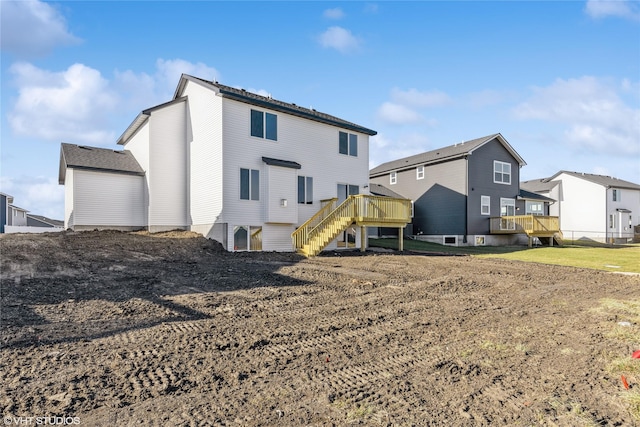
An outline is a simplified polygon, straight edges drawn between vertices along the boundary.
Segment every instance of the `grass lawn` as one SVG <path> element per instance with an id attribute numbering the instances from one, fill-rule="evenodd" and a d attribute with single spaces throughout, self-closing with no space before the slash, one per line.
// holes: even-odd
<path id="1" fill-rule="evenodd" d="M 640 244 L 636 244 L 609 246 L 595 246 L 567 245 L 550 247 L 546 246 L 531 248 L 523 246 L 480 246 L 458 247 L 446 246 L 433 243 L 410 240 L 404 240 L 404 250 L 470 255 L 489 258 L 499 258 L 531 262 L 579 267 L 610 271 L 640 273 Z M 369 239 L 369 246 L 374 247 L 383 247 L 397 249 L 398 245 L 397 239 Z"/>

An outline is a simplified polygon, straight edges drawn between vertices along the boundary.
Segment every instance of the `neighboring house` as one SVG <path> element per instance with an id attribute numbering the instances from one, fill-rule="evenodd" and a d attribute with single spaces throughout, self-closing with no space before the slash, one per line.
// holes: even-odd
<path id="1" fill-rule="evenodd" d="M 54 228 L 60 228 L 64 227 L 64 221 L 57 220 L 37 215 L 27 214 L 27 226 L 31 227 Z"/>
<path id="2" fill-rule="evenodd" d="M 5 233 L 6 231 L 5 226 L 27 226 L 27 216 L 28 210 L 13 205 L 14 197 L 0 192 L 0 208 L 1 212 L 0 217 L 0 233 Z"/>
<path id="3" fill-rule="evenodd" d="M 219 241 L 229 250 L 293 251 L 292 233 L 324 207 L 323 216 L 339 202 L 364 191 L 368 181 L 369 139 L 375 131 L 327 114 L 188 75 L 182 75 L 172 101 L 142 111 L 124 132 L 117 142 L 125 150 L 119 151 L 62 144 L 59 183 L 65 185 L 65 227 L 77 230 L 98 228 L 147 229 L 153 232 L 174 229 L 192 230 Z M 345 232 L 330 240 L 329 248 L 357 246 L 361 230 L 356 226 L 351 237 Z"/>
<path id="4" fill-rule="evenodd" d="M 626 242 L 634 237 L 634 226 L 640 225 L 640 185 L 612 177 L 578 172 L 561 171 L 548 178 L 526 181 L 520 184 L 525 189 L 555 199 L 558 203 L 551 204 L 549 214 L 560 217 L 560 227 L 566 240 L 588 240 L 611 243 Z"/>
<path id="5" fill-rule="evenodd" d="M 513 222 L 500 224 L 499 217 L 524 215 L 526 210 L 533 214 L 546 213 L 551 199 L 534 194 L 521 192 L 519 186 L 520 168 L 527 164 L 500 133 L 487 136 L 381 164 L 370 171 L 370 183 L 382 186 L 413 201 L 413 220 L 409 231 L 415 238 L 443 244 L 462 245 L 493 245 L 518 243 L 520 228 L 516 228 Z"/>

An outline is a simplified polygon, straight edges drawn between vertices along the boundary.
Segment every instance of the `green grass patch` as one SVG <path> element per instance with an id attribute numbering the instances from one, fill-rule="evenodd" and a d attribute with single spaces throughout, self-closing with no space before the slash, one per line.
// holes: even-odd
<path id="1" fill-rule="evenodd" d="M 481 246 L 457 247 L 441 245 L 434 243 L 412 240 L 404 240 L 404 249 L 410 251 L 430 252 L 457 255 L 470 255 L 485 258 L 497 258 L 538 263 L 569 266 L 609 271 L 640 273 L 640 244 L 614 246 L 597 246 L 569 245 L 549 247 L 547 246 L 531 248 L 523 246 Z M 382 247 L 394 249 L 398 248 L 398 239 L 369 239 L 369 245 L 373 247 Z"/>

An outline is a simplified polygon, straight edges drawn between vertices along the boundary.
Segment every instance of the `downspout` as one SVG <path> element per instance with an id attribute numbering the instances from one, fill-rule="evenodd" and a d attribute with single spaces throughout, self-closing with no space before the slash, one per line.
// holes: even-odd
<path id="1" fill-rule="evenodd" d="M 605 189 L 605 244 L 609 244 L 609 224 L 608 220 L 609 216 L 608 211 L 608 192 L 609 186 L 606 186 Z"/>
<path id="2" fill-rule="evenodd" d="M 463 243 L 467 245 L 468 223 L 468 210 L 469 188 L 468 183 L 469 179 L 468 156 L 465 156 L 465 166 L 466 170 L 465 175 L 465 202 L 464 225 L 464 230 Z"/>

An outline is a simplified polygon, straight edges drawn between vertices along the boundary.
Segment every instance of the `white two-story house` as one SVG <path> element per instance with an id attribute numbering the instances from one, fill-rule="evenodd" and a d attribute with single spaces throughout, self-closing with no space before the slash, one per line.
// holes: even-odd
<path id="1" fill-rule="evenodd" d="M 575 241 L 579 240 L 612 243 L 625 243 L 634 238 L 634 227 L 640 225 L 640 185 L 608 176 L 570 171 L 560 171 L 549 178 L 530 180 L 521 183 L 522 188 L 558 200 L 549 207 L 550 214 L 560 217 L 560 227 L 566 240 Z"/>
<path id="2" fill-rule="evenodd" d="M 62 144 L 59 182 L 65 185 L 65 226 L 76 230 L 100 228 L 131 229 L 144 228 L 153 232 L 174 229 L 192 230 L 220 242 L 229 250 L 292 251 L 292 232 L 332 200 L 334 207 L 349 196 L 362 193 L 368 183 L 369 139 L 375 131 L 321 112 L 183 74 L 171 101 L 142 111 L 124 132 L 117 142 L 124 150 L 111 150 Z M 360 227 L 348 227 L 328 243 L 328 249 L 359 244 Z"/>

